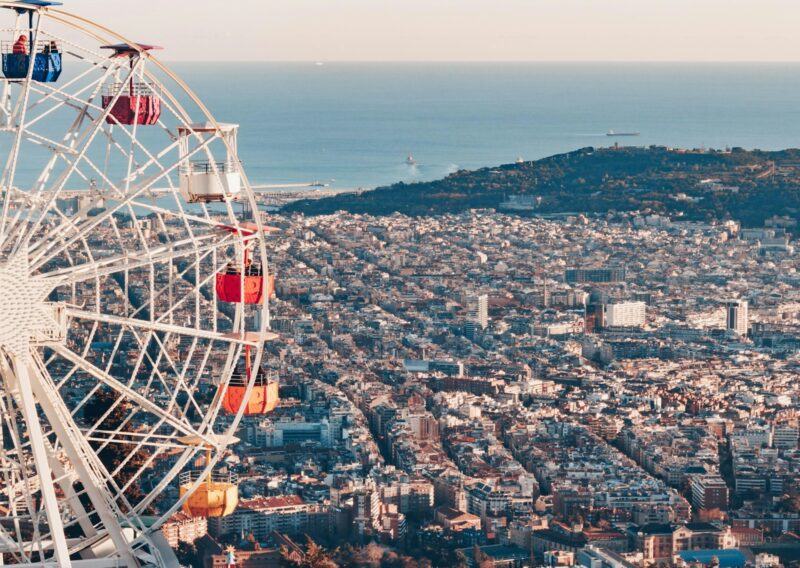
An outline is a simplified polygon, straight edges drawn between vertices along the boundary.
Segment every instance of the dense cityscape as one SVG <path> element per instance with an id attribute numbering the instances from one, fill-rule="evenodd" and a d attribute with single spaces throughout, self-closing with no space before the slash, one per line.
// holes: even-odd
<path id="1" fill-rule="evenodd" d="M 776 218 L 760 229 L 741 228 L 738 223 L 677 222 L 657 215 L 631 213 L 542 219 L 475 209 L 467 213 L 416 218 L 341 214 L 314 217 L 266 215 L 264 222 L 279 229 L 269 240 L 271 270 L 277 275 L 277 297 L 272 303 L 272 328 L 282 340 L 271 344 L 268 364 L 280 377 L 280 405 L 268 416 L 244 418 L 226 466 L 238 474 L 241 499 L 232 516 L 204 519 L 178 513 L 163 529 L 172 545 L 200 566 L 223 562 L 230 544 L 241 566 L 276 566 L 286 561 L 345 565 L 528 566 L 775 566 L 796 563 L 800 546 L 800 502 L 797 355 L 800 334 L 797 262 L 785 219 Z"/>
<path id="2" fill-rule="evenodd" d="M 672 0 L 667 14 L 641 0 L 581 4 L 581 18 L 569 12 L 570 2 L 395 2 L 292 2 L 153 4 L 140 10 L 105 10 L 125 31 L 95 21 L 97 6 L 75 15 L 51 0 L 2 0 L 0 144 L 6 157 L 0 178 L 0 566 L 35 568 L 800 568 L 800 186 L 800 150 L 796 150 L 798 67 L 727 62 L 744 45 L 749 62 L 761 44 L 790 61 L 799 10 L 780 0 L 726 4 L 725 17 L 690 0 Z M 161 61 L 161 45 L 133 42 L 134 33 L 173 47 L 179 74 Z M 714 44 L 725 58 L 690 46 L 699 29 L 702 46 Z M 621 51 L 601 67 L 585 58 L 607 57 L 618 40 Z M 688 52 L 689 66 L 670 62 Z"/>

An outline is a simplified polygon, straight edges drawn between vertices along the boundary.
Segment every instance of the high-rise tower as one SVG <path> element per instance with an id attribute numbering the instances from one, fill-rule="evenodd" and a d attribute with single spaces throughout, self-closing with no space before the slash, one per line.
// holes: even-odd
<path id="1" fill-rule="evenodd" d="M 748 329 L 748 302 L 745 300 L 730 300 L 725 303 L 726 313 L 726 329 L 733 332 L 740 336 L 746 336 Z"/>
<path id="2" fill-rule="evenodd" d="M 478 325 L 481 329 L 485 329 L 488 325 L 488 294 L 481 294 L 479 295 L 472 295 L 468 296 L 466 304 L 468 321 Z"/>

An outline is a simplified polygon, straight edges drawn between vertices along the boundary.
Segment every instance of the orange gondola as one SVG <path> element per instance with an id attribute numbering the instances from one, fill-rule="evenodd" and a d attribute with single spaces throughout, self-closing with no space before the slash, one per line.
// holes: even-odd
<path id="1" fill-rule="evenodd" d="M 209 473 L 197 488 L 187 499 L 182 506 L 182 510 L 193 517 L 220 517 L 232 514 L 238 504 L 238 488 L 235 474 Z M 196 480 L 197 472 L 183 472 L 180 477 L 180 496 L 182 497 L 189 492 L 191 487 Z"/>
<path id="2" fill-rule="evenodd" d="M 250 373 L 237 371 L 233 374 L 225 391 L 221 407 L 229 414 L 236 414 L 242 406 L 244 406 L 243 415 L 248 416 L 266 414 L 276 409 L 279 399 L 278 381 L 267 373 L 264 369 L 260 369 L 256 375 L 254 385 L 247 400 L 245 400 Z"/>
<path id="3" fill-rule="evenodd" d="M 232 514 L 238 505 L 238 480 L 236 474 L 230 472 L 212 471 L 204 475 L 202 471 L 185 471 L 179 475 L 179 493 L 181 498 L 188 494 L 186 501 L 182 504 L 182 510 L 193 517 L 220 517 Z M 211 461 L 211 449 L 209 446 L 206 451 L 206 465 Z M 197 441 L 188 438 L 181 440 L 196 443 Z M 192 488 L 198 480 L 201 480 L 193 492 Z"/>

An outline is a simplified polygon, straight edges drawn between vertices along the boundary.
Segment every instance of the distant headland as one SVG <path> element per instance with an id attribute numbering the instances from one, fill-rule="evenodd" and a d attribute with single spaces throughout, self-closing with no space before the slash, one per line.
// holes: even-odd
<path id="1" fill-rule="evenodd" d="M 796 217 L 800 209 L 800 150 L 765 151 L 736 148 L 722 150 L 700 149 L 691 150 L 652 146 L 638 147 L 586 148 L 537 160 L 484 168 L 472 171 L 462 170 L 436 181 L 409 184 L 399 183 L 356 194 L 345 194 L 318 200 L 302 200 L 285 206 L 284 212 L 301 212 L 308 215 L 330 214 L 340 210 L 377 215 L 401 214 L 416 216 L 455 213 L 474 208 L 491 208 L 530 214 L 582 213 L 586 214 L 640 210 L 682 219 L 704 221 L 734 219 L 746 226 L 762 226 L 765 220 L 775 216 Z"/>

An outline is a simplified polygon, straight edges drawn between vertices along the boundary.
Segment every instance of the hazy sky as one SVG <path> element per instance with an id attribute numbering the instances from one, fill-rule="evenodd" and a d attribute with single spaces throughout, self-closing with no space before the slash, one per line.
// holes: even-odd
<path id="1" fill-rule="evenodd" d="M 795 61 L 800 61 L 800 0 L 221 0 L 213 2 L 204 0 L 65 0 L 65 9 L 91 17 L 139 41 L 157 43 L 168 49 L 160 55 L 166 60 L 373 61 Z"/>

